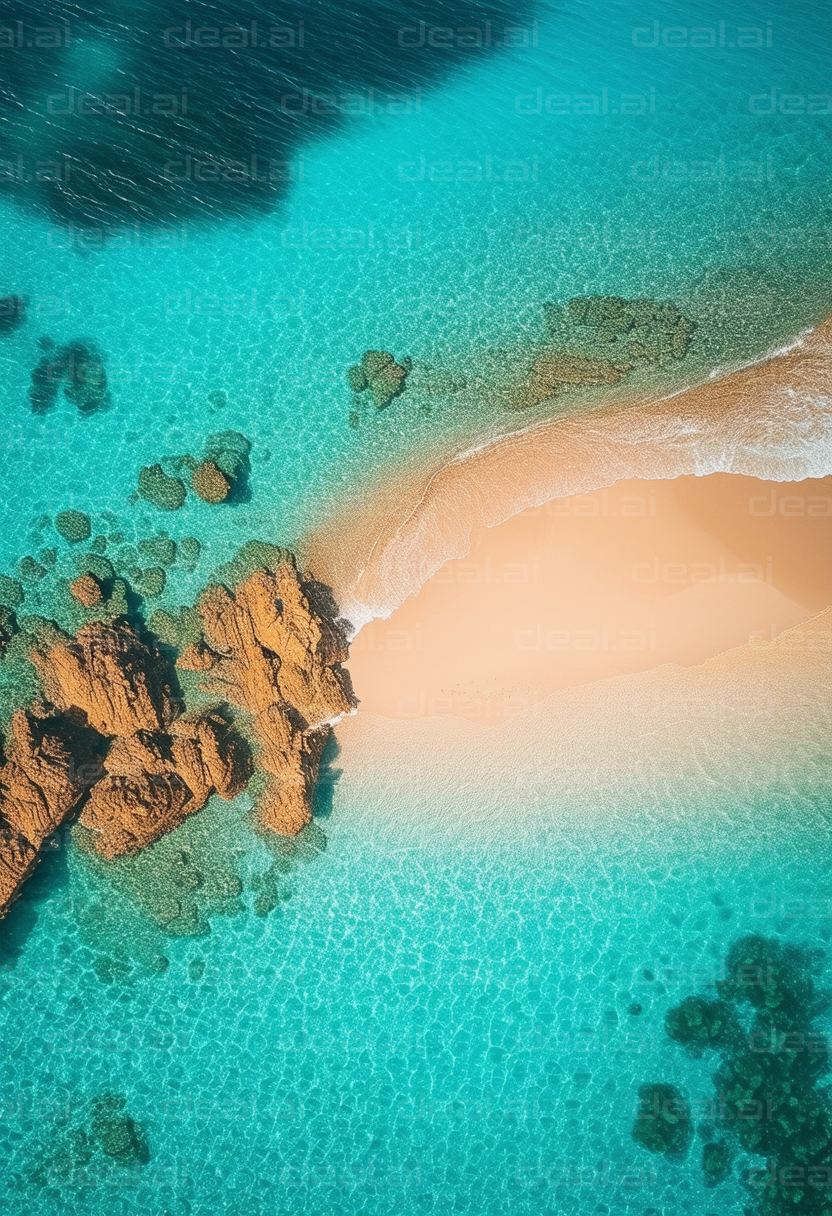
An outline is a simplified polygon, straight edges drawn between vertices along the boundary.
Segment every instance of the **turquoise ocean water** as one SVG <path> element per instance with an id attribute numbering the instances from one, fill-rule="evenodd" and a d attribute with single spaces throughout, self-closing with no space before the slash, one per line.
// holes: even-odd
<path id="1" fill-rule="evenodd" d="M 237 545 L 254 536 L 289 544 L 363 486 L 401 462 L 458 450 L 541 416 L 503 414 L 488 396 L 494 373 L 542 338 L 542 304 L 592 292 L 671 298 L 698 323 L 685 369 L 644 378 L 654 394 L 781 346 L 830 311 L 830 5 L 566 2 L 518 13 L 513 47 L 463 49 L 446 65 L 416 16 L 407 19 L 405 80 L 362 70 L 336 91 L 343 119 L 323 136 L 300 137 L 281 154 L 282 189 L 253 207 L 243 184 L 133 220 L 129 209 L 44 208 L 30 177 L 52 148 L 47 97 L 77 87 L 97 94 L 126 88 L 119 47 L 86 26 L 57 72 L 25 95 L 26 124 L 13 114 L 2 158 L 0 293 L 29 297 L 27 322 L 0 338 L 0 399 L 4 438 L 0 554 L 5 570 L 54 536 L 40 517 L 75 506 L 133 538 L 159 528 L 198 536 L 206 550 L 197 573 L 173 572 L 163 603 L 181 603 Z M 506 798 L 506 829 L 488 846 L 408 829 L 430 792 L 356 787 L 332 759 L 312 836 L 276 860 L 246 827 L 247 803 L 208 811 L 175 845 L 238 873 L 245 886 L 235 916 L 202 916 L 203 937 L 171 938 L 69 848 L 48 858 L 1 930 L 3 1210 L 76 1216 L 463 1213 L 598 1216 L 742 1212 L 741 1188 L 705 1192 L 694 1160 L 683 1166 L 652 1158 L 629 1139 L 636 1086 L 656 1078 L 703 1089 L 708 1071 L 667 1046 L 660 1030 L 665 1009 L 697 986 L 691 967 L 714 967 L 739 932 L 764 929 L 815 945 L 828 939 L 828 918 L 781 916 L 781 896 L 807 901 L 826 890 L 828 803 L 791 780 L 758 787 L 744 775 L 695 788 L 666 774 L 643 805 L 607 790 L 610 816 L 603 832 L 529 782 L 511 795 L 532 810 L 518 817 Z M 139 466 L 200 446 L 208 432 L 232 428 L 252 439 L 251 500 L 220 510 L 193 501 L 171 518 L 131 501 Z M 152 1158 L 138 1173 L 78 1174 L 38 1186 L 31 1175 L 49 1147 L 59 1155 L 76 1112 L 102 1090 L 121 1092 L 146 1130 Z M 49 414 L 33 416 L 27 394 L 41 339 L 91 342 L 104 355 L 111 408 L 84 417 L 62 396 Z M 385 411 L 351 427 L 345 370 L 369 346 L 413 356 L 420 380 Z M 105 146 L 119 141 L 110 117 L 73 115 L 66 129 Z M 271 155 L 254 120 L 233 145 L 244 160 Z M 143 10 L 124 4 L 123 46 L 141 45 Z M 267 918 L 251 910 L 266 882 L 282 900 Z M 596 401 L 575 393 L 565 408 L 589 410 Z M 210 75 L 210 49 L 186 71 Z M 458 816 L 481 795 L 460 790 Z M 486 28 L 470 9 L 458 27 Z M 151 92 L 154 76 L 128 78 Z"/>

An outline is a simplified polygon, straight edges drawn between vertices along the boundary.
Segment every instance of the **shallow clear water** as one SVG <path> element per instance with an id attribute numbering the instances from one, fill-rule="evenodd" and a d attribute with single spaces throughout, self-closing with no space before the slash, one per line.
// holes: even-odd
<path id="1" fill-rule="evenodd" d="M 207 551 L 196 575 L 174 574 L 166 598 L 181 603 L 234 547 L 253 536 L 291 542 L 379 472 L 432 450 L 451 452 L 539 416 L 502 414 L 474 384 L 481 370 L 521 357 L 542 336 L 542 304 L 592 292 L 672 298 L 699 323 L 688 362 L 646 378 L 654 394 L 785 342 L 829 310 L 829 182 L 828 3 L 674 7 L 568 1 L 519 17 L 531 45 L 455 57 L 450 70 L 407 77 L 408 113 L 355 114 L 325 137 L 292 146 L 293 183 L 265 214 L 231 191 L 200 210 L 132 223 L 113 209 L 99 219 L 42 214 L 30 193 L 3 197 L 0 290 L 30 297 L 27 324 L 0 339 L 0 393 L 5 443 L 0 538 L 5 569 L 52 534 L 31 520 L 69 506 L 116 512 L 129 538 L 162 527 L 199 537 Z M 783 899 L 816 900 L 828 887 L 828 788 L 778 784 L 661 773 L 646 798 L 603 790 L 600 815 L 522 776 L 510 795 L 468 783 L 449 810 L 460 821 L 486 802 L 505 824 L 487 848 L 445 829 L 413 830 L 433 804 L 429 777 L 376 788 L 336 779 L 318 806 L 327 849 L 285 859 L 280 908 L 264 919 L 252 913 L 258 878 L 274 861 L 246 826 L 246 804 L 212 811 L 222 858 L 244 878 L 243 912 L 210 918 L 210 936 L 172 940 L 69 848 L 48 859 L 0 931 L 3 1050 L 0 1116 L 7 1212 L 264 1216 L 274 1213 L 636 1214 L 743 1210 L 740 1187 L 706 1193 L 695 1161 L 677 1166 L 644 1153 L 629 1139 L 637 1084 L 660 1076 L 704 1094 L 710 1069 L 685 1059 L 661 1034 L 665 1009 L 701 984 L 741 931 L 773 931 L 812 945 L 828 941 L 828 917 L 782 914 Z M 139 466 L 199 446 L 209 431 L 239 429 L 252 439 L 252 501 L 221 510 L 192 502 L 171 518 L 130 500 Z M 30 1173 L 45 1145 L 59 1148 L 77 1110 L 103 1089 L 121 1092 L 147 1131 L 152 1159 L 137 1175 L 63 1176 L 58 1189 L 34 1186 Z M 63 398 L 45 418 L 33 417 L 26 396 L 41 337 L 91 340 L 104 354 L 113 397 L 109 411 L 83 418 Z M 411 355 L 430 372 L 466 378 L 466 392 L 404 396 L 351 430 L 345 371 L 369 345 Z M 87 33 L 78 80 L 115 71 Z M 716 46 L 661 45 L 675 26 L 715 32 Z M 32 158 L 38 157 L 42 101 L 32 100 Z M 576 394 L 564 408 L 589 410 L 595 399 Z"/>

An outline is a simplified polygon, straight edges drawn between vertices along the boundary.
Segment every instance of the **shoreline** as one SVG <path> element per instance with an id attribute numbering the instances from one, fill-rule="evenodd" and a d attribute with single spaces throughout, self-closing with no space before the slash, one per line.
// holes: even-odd
<path id="1" fill-rule="evenodd" d="M 524 510 L 570 495 L 592 492 L 628 479 L 663 480 L 723 472 L 778 482 L 824 477 L 832 472 L 829 448 L 832 437 L 832 409 L 825 409 L 832 380 L 832 316 L 771 356 L 723 374 L 714 371 L 708 380 L 648 404 L 630 404 L 542 422 L 466 451 L 437 467 L 397 470 L 301 539 L 305 563 L 330 587 L 356 634 L 371 620 L 385 619 L 445 564 L 468 554 L 474 529 L 494 527 Z"/>
<path id="2" fill-rule="evenodd" d="M 832 605 L 832 478 L 789 483 L 764 481 L 732 473 L 664 480 L 626 480 L 597 492 L 570 496 L 522 511 L 494 528 L 473 528 L 467 558 L 449 561 L 386 619 L 366 623 L 351 644 L 349 670 L 362 711 L 407 720 L 436 716 L 459 717 L 491 726 L 528 711 L 558 690 L 667 666 L 692 667 L 740 646 L 767 643 Z"/>

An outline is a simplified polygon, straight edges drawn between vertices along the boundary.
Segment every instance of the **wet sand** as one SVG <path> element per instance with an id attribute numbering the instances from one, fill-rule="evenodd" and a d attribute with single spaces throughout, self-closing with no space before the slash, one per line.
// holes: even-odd
<path id="1" fill-rule="evenodd" d="M 832 478 L 780 483 L 727 474 L 664 480 L 627 480 L 588 494 L 575 495 L 526 510 L 494 528 L 474 528 L 469 555 L 447 563 L 385 620 L 371 621 L 352 643 L 349 667 L 362 711 L 407 720 L 446 715 L 493 726 L 530 709 L 559 689 L 670 664 L 691 666 L 735 647 L 764 645 L 832 603 Z"/>

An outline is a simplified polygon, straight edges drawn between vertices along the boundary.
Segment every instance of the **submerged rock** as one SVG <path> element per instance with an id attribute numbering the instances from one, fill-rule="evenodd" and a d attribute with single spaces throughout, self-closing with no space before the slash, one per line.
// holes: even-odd
<path id="1" fill-rule="evenodd" d="M 94 1100 L 90 1130 L 92 1139 L 106 1155 L 124 1165 L 149 1161 L 149 1153 L 143 1131 L 135 1121 L 125 1113 L 126 1099 L 121 1095 L 107 1093 L 100 1096 Z"/>
<path id="2" fill-rule="evenodd" d="M 192 483 L 194 491 L 200 499 L 208 503 L 219 503 L 225 501 L 231 489 L 231 482 L 216 464 L 209 460 L 203 460 L 192 472 Z"/>
<path id="3" fill-rule="evenodd" d="M 70 591 L 74 598 L 84 607 L 90 609 L 102 601 L 102 590 L 99 581 L 91 574 L 84 574 L 75 579 L 70 585 Z"/>
<path id="4" fill-rule="evenodd" d="M 29 393 L 30 404 L 34 413 L 44 414 L 55 405 L 59 388 L 64 382 L 66 398 L 74 404 L 81 413 L 90 413 L 106 408 L 109 404 L 107 381 L 102 358 L 95 349 L 77 340 L 57 347 L 51 339 L 42 339 L 40 345 L 46 352 L 32 372 Z"/>
<path id="5" fill-rule="evenodd" d="M 31 655 L 49 699 L 62 710 L 81 710 L 92 728 L 104 736 L 130 736 L 141 730 L 153 733 L 166 730 L 177 712 L 164 662 L 159 654 L 144 643 L 130 626 L 124 623 L 94 622 L 81 627 L 75 639 L 61 637 L 47 649 L 35 647 Z"/>
<path id="6" fill-rule="evenodd" d="M 178 542 L 177 549 L 177 563 L 184 569 L 190 571 L 194 570 L 199 562 L 202 547 L 200 542 L 196 537 L 188 536 L 183 538 Z"/>
<path id="7" fill-rule="evenodd" d="M 657 1083 L 639 1087 L 639 1110 L 632 1131 L 633 1139 L 653 1153 L 660 1153 L 674 1157 L 683 1157 L 687 1152 L 693 1132 L 688 1106 L 680 1091 L 673 1085 Z"/>
<path id="8" fill-rule="evenodd" d="M 361 364 L 348 369 L 347 378 L 354 392 L 360 393 L 369 389 L 377 409 L 385 408 L 393 399 L 404 391 L 406 378 L 412 369 L 412 361 L 406 357 L 400 364 L 390 352 L 370 350 L 364 352 Z"/>
<path id="9" fill-rule="evenodd" d="M 525 382 L 511 390 L 507 405 L 513 409 L 523 409 L 532 407 L 558 394 L 565 387 L 572 386 L 616 384 L 631 368 L 631 364 L 614 363 L 608 360 L 594 359 L 576 355 L 567 355 L 547 350 L 535 359 Z"/>
<path id="10" fill-rule="evenodd" d="M 75 544 L 89 539 L 91 532 L 91 525 L 89 517 L 85 513 L 71 509 L 57 513 L 55 520 L 55 526 L 60 536 L 69 543 Z"/>
<path id="11" fill-rule="evenodd" d="M 151 567 L 144 569 L 140 569 L 131 573 L 131 580 L 136 590 L 143 596 L 147 598 L 155 598 L 162 594 L 166 585 L 166 573 L 162 567 Z"/>
<path id="12" fill-rule="evenodd" d="M 567 304 L 567 317 L 573 324 L 591 330 L 596 341 L 602 344 L 615 345 L 630 359 L 652 362 L 666 358 L 681 359 L 685 357 L 695 326 L 672 302 L 651 300 L 645 298 L 627 299 L 611 296 L 587 296 L 570 299 Z M 551 305 L 546 307 L 547 319 L 554 320 L 555 308 Z"/>
<path id="13" fill-rule="evenodd" d="M 140 496 L 162 510 L 178 510 L 184 505 L 186 497 L 186 487 L 181 478 L 168 476 L 164 471 L 161 464 L 143 467 L 140 471 L 138 478 L 138 491 Z"/>
<path id="14" fill-rule="evenodd" d="M 142 556 L 157 565 L 164 567 L 172 566 L 176 560 L 177 552 L 177 547 L 175 542 L 167 536 L 160 535 L 138 541 L 137 549 Z"/>
<path id="15" fill-rule="evenodd" d="M 21 583 L 17 580 L 0 573 L 0 605 L 4 605 L 12 608 L 16 607 L 23 603 L 24 599 L 24 589 Z"/>
<path id="16" fill-rule="evenodd" d="M 64 392 L 67 399 L 76 406 L 81 413 L 92 413 L 106 408 L 109 403 L 107 380 L 102 357 L 93 347 L 89 347 L 79 342 L 73 342 L 62 349 L 66 362 L 65 378 L 66 382 Z"/>
<path id="17" fill-rule="evenodd" d="M 18 565 L 18 572 L 22 581 L 34 584 L 40 582 L 48 573 L 47 569 L 32 557 L 27 555 L 21 559 Z"/>

